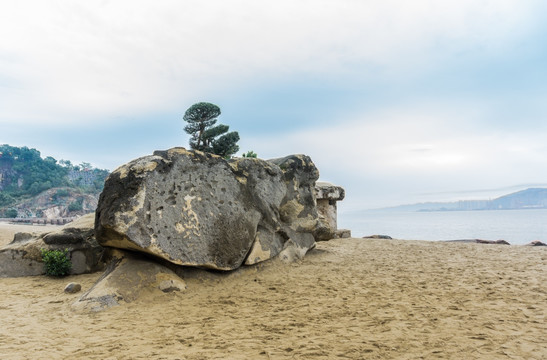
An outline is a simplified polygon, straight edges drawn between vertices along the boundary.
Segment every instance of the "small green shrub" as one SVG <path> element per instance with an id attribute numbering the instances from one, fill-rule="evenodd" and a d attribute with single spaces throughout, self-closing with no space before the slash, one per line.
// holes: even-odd
<path id="1" fill-rule="evenodd" d="M 70 196 L 70 193 L 68 189 L 58 189 L 54 195 L 55 198 L 66 197 Z"/>
<path id="2" fill-rule="evenodd" d="M 73 202 L 69 204 L 68 209 L 69 212 L 78 211 L 82 211 L 83 209 L 83 198 L 79 198 Z"/>
<path id="3" fill-rule="evenodd" d="M 8 194 L 6 194 L 2 192 L 0 192 L 0 206 L 6 206 L 12 204 L 15 200 L 13 197 Z"/>
<path id="4" fill-rule="evenodd" d="M 52 196 L 51 200 L 56 204 L 59 204 L 61 201 L 61 199 L 66 197 L 70 196 L 70 191 L 69 193 L 68 189 L 58 189 Z"/>
<path id="5" fill-rule="evenodd" d="M 53 276 L 64 276 L 68 274 L 72 266 L 72 264 L 68 256 L 68 250 L 53 250 L 41 249 L 41 253 L 43 262 L 45 267 L 46 275 Z"/>
<path id="6" fill-rule="evenodd" d="M 5 211 L 5 217 L 8 218 L 16 218 L 18 214 L 18 211 L 15 209 L 7 209 L 9 210 Z"/>
<path id="7" fill-rule="evenodd" d="M 254 151 L 250 150 L 252 151 L 248 151 L 248 152 L 243 154 L 242 156 L 245 158 L 257 158 L 257 154 Z"/>

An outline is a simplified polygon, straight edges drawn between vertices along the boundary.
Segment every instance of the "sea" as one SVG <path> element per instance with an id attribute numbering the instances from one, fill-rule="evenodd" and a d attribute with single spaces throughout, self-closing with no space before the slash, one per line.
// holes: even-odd
<path id="1" fill-rule="evenodd" d="M 387 235 L 397 239 L 438 241 L 470 239 L 497 240 L 505 240 L 514 245 L 522 245 L 538 239 L 547 244 L 547 209 L 525 209 L 521 210 L 497 210 L 463 211 L 415 212 L 364 211 L 357 213 L 338 213 L 338 227 L 352 230 L 352 237 L 359 237 L 373 235 Z"/>

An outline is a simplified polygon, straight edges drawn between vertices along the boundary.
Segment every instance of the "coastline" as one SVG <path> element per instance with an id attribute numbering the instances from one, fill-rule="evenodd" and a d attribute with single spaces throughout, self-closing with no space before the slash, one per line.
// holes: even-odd
<path id="1" fill-rule="evenodd" d="M 357 237 L 372 234 L 386 234 L 398 239 L 435 241 L 442 240 L 475 239 L 483 239 L 494 240 L 503 239 L 514 245 L 524 245 L 536 240 L 547 243 L 547 209 L 536 209 L 534 210 L 498 210 L 420 213 L 416 212 L 398 212 L 390 213 L 372 212 L 356 216 L 339 214 L 339 226 L 353 230 L 352 234 Z"/>
<path id="2" fill-rule="evenodd" d="M 187 291 L 162 294 L 152 292 L 137 301 L 93 314 L 75 312 L 71 306 L 102 274 L 97 273 L 57 279 L 41 276 L 0 280 L 4 295 L 1 299 L 0 357 L 4 359 L 99 358 L 125 359 L 166 358 L 195 359 L 211 358 L 264 359 L 396 358 L 501 358 L 544 359 L 547 355 L 544 337 L 547 332 L 544 301 L 547 293 L 547 249 L 521 246 L 487 246 L 479 244 L 397 240 L 375 240 L 350 238 L 321 242 L 300 262 L 289 264 L 273 261 L 225 274 L 196 270 L 195 275 L 185 280 L 188 286 Z M 64 294 L 63 287 L 72 280 L 82 284 L 82 293 Z"/>

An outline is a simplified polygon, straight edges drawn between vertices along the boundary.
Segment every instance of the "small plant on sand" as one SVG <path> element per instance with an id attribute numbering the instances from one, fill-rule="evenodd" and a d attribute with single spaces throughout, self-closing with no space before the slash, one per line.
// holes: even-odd
<path id="1" fill-rule="evenodd" d="M 64 276 L 68 274 L 72 266 L 72 264 L 68 256 L 68 250 L 53 250 L 41 249 L 41 253 L 43 262 L 45 267 L 46 275 L 53 276 Z"/>

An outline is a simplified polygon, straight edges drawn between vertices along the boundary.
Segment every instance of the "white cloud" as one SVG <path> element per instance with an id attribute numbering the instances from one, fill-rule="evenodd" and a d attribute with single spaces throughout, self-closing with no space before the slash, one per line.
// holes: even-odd
<path id="1" fill-rule="evenodd" d="M 453 115 L 444 110 L 442 104 L 394 109 L 355 118 L 351 121 L 323 128 L 309 129 L 284 136 L 241 139 L 245 149 L 253 149 L 262 157 L 276 157 L 294 153 L 304 153 L 310 155 L 318 167 L 324 180 L 334 181 L 345 187 L 349 195 L 344 205 L 358 208 L 393 205 L 424 200 L 424 193 L 449 192 L 473 189 L 486 189 L 529 183 L 544 183 L 547 176 L 547 170 L 545 166 L 547 129 L 540 129 L 517 131 L 505 131 L 483 128 L 476 120 L 482 116 L 477 104 L 467 104 L 459 103 L 460 113 Z M 440 196 L 428 200 L 444 200 Z"/>
<path id="2" fill-rule="evenodd" d="M 180 107 L 181 99 L 199 99 L 205 94 L 224 89 L 233 91 L 258 77 L 275 78 L 302 72 L 311 72 L 334 77 L 347 71 L 356 76 L 401 75 L 407 71 L 437 66 L 448 58 L 469 51 L 493 53 L 508 46 L 535 24 L 537 1 L 484 1 L 464 0 L 455 2 L 387 0 L 379 2 L 349 0 L 295 1 L 283 0 L 272 2 L 240 1 L 106 1 L 100 2 L 68 1 L 50 2 L 23 0 L 0 4 L 0 69 L 0 78 L 9 76 L 9 87 L 0 88 L 2 112 L 0 122 L 16 119 L 21 122 L 43 121 L 58 122 L 75 121 L 95 121 L 121 114 L 133 114 Z"/>

